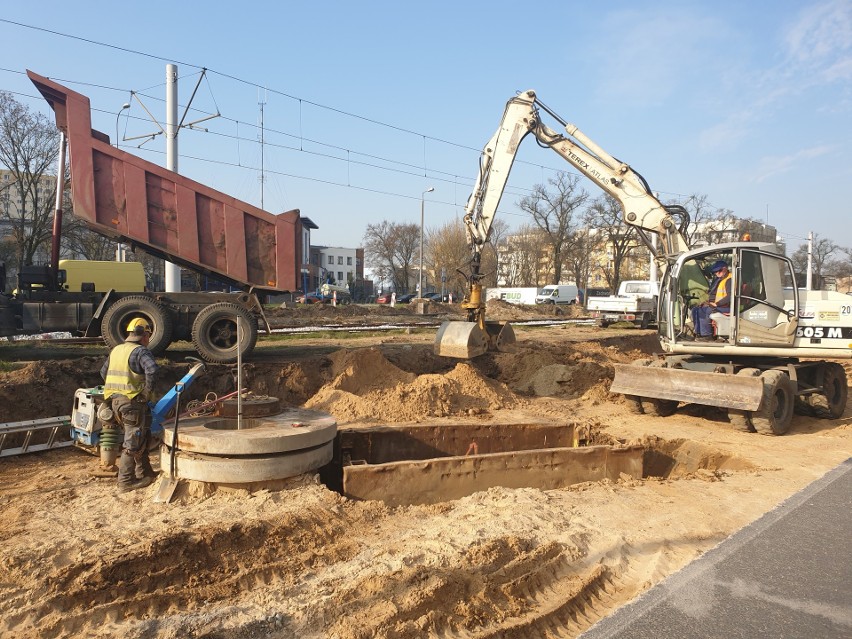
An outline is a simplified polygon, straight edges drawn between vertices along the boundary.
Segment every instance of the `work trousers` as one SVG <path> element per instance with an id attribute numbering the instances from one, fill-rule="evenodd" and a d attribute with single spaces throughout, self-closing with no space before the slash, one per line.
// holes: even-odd
<path id="1" fill-rule="evenodd" d="M 139 399 L 130 399 L 120 394 L 111 396 L 111 407 L 119 422 L 123 426 L 124 436 L 119 466 L 118 481 L 119 485 L 130 485 L 137 479 L 144 477 L 155 477 L 149 456 L 149 447 L 151 438 L 150 423 L 150 412 L 146 402 Z"/>

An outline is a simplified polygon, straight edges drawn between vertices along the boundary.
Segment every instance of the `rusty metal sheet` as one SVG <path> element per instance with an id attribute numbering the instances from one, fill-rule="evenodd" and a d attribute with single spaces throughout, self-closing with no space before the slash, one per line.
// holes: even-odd
<path id="1" fill-rule="evenodd" d="M 299 210 L 274 215 L 112 146 L 107 135 L 91 130 L 91 114 L 89 98 L 28 70 L 28 75 L 54 111 L 58 128 L 66 133 L 70 152 L 72 199 L 75 215 L 94 231 L 110 238 L 140 246 L 143 250 L 190 269 L 247 287 L 273 292 L 296 290 L 303 259 L 301 252 L 301 224 Z"/>
<path id="2" fill-rule="evenodd" d="M 614 393 L 671 400 L 743 410 L 753 411 L 758 409 L 763 395 L 763 383 L 761 377 L 748 377 L 717 373 L 667 368 L 645 367 L 623 364 L 615 364 L 615 378 L 609 390 Z"/>
<path id="3" fill-rule="evenodd" d="M 345 463 L 344 459 L 372 464 L 378 464 L 402 460 L 419 460 L 442 457 L 511 452 L 526 450 L 569 447 L 576 447 L 579 443 L 576 425 L 572 423 L 489 423 L 476 424 L 426 424 L 383 426 L 372 426 L 364 428 L 347 428 L 339 430 L 339 454 L 341 466 Z"/>
<path id="4" fill-rule="evenodd" d="M 624 474 L 637 479 L 642 477 L 644 449 L 640 446 L 619 447 L 594 446 L 581 448 L 557 448 L 465 456 L 458 456 L 416 461 L 403 461 L 372 465 L 368 464 L 348 466 L 343 469 L 343 492 L 349 499 L 380 500 L 392 506 L 437 503 L 460 498 L 492 487 L 554 489 L 588 481 L 616 480 Z"/>

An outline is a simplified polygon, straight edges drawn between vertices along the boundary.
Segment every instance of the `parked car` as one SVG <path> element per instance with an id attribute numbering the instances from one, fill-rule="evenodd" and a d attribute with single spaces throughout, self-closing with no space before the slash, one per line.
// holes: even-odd
<path id="1" fill-rule="evenodd" d="M 307 293 L 309 294 L 297 296 L 295 302 L 300 303 L 308 304 L 323 303 L 323 298 L 315 293 Z"/>
<path id="2" fill-rule="evenodd" d="M 428 293 L 423 296 L 423 298 L 429 301 L 435 302 L 439 302 L 443 301 L 440 292 L 434 292 L 432 293 Z"/>
<path id="3" fill-rule="evenodd" d="M 376 298 L 376 303 L 381 304 L 390 304 L 391 302 L 392 293 L 385 293 Z"/>
<path id="4" fill-rule="evenodd" d="M 397 299 L 397 303 L 406 304 L 410 302 L 418 296 L 414 293 L 409 293 L 398 297 Z"/>

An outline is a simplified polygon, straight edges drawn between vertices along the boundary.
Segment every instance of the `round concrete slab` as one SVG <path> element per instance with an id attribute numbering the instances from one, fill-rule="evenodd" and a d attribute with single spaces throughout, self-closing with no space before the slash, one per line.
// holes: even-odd
<path id="1" fill-rule="evenodd" d="M 278 398 L 274 397 L 255 397 L 251 396 L 243 399 L 242 404 L 243 417 L 263 417 L 276 415 L 281 412 L 280 402 Z M 236 418 L 238 413 L 239 403 L 236 398 L 231 398 L 222 402 L 218 412 L 220 417 L 229 417 Z"/>
<path id="2" fill-rule="evenodd" d="M 182 451 L 211 455 L 231 456 L 240 455 L 263 455 L 288 452 L 315 447 L 333 440 L 337 432 L 336 420 L 330 414 L 299 408 L 289 408 L 276 415 L 265 417 L 243 418 L 241 429 L 237 429 L 237 420 L 233 418 L 208 416 L 183 420 L 178 424 L 178 452 Z M 167 426 L 164 432 L 165 445 L 172 447 L 173 429 Z"/>
<path id="3" fill-rule="evenodd" d="M 240 484 L 269 481 L 291 477 L 317 470 L 332 460 L 333 442 L 330 441 L 317 447 L 285 453 L 247 458 L 210 456 L 178 450 L 175 457 L 176 473 L 178 478 L 210 483 L 233 484 Z M 169 477 L 170 449 L 164 445 L 161 451 L 161 467 Z"/>

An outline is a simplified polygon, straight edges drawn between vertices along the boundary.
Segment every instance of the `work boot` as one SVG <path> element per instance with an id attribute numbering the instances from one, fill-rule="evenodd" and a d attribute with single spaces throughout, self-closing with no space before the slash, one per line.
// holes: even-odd
<path id="1" fill-rule="evenodd" d="M 158 473 L 154 471 L 149 459 L 147 455 L 141 458 L 137 465 L 137 479 L 146 478 L 156 478 Z M 141 468 L 141 473 L 138 472 Z"/>
<path id="2" fill-rule="evenodd" d="M 134 481 L 130 483 L 119 483 L 118 491 L 121 493 L 126 493 L 138 489 L 147 487 L 153 483 L 153 477 L 144 477 Z"/>

